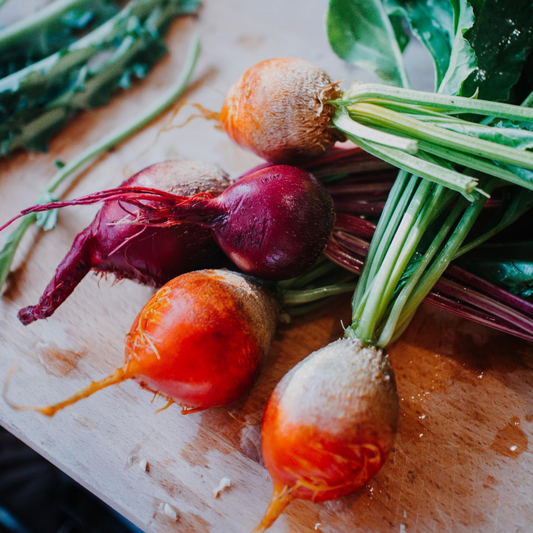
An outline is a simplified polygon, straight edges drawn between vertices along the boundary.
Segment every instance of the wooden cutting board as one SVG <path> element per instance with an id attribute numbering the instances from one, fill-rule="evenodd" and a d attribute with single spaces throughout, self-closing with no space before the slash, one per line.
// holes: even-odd
<path id="1" fill-rule="evenodd" d="M 279 532 L 432 531 L 533 531 L 533 346 L 423 305 L 406 334 L 390 351 L 401 399 L 401 419 L 395 450 L 383 470 L 361 490 L 340 500 L 321 504 L 295 502 L 271 530 Z M 49 419 L 33 413 L 15 412 L 0 401 L 0 423 L 147 532 L 248 532 L 256 525 L 266 507 L 272 486 L 267 471 L 261 466 L 259 426 L 265 404 L 275 384 L 296 362 L 342 334 L 340 321 L 349 322 L 349 297 L 317 312 L 280 327 L 269 360 L 254 390 L 245 398 L 229 406 L 183 417 L 175 406 L 155 416 L 154 411 L 165 404 L 131 382 L 105 391 Z M 54 172 L 53 159 L 67 160 L 155 100 L 178 73 L 189 36 L 196 27 L 202 31 L 204 52 L 188 99 L 218 110 L 229 85 L 249 66 L 267 57 L 288 56 L 304 57 L 326 68 L 336 79 L 366 78 L 359 71 L 341 63 L 328 48 L 323 23 L 326 1 L 285 0 L 207 1 L 198 20 L 178 20 L 169 34 L 171 52 L 147 79 L 103 109 L 81 115 L 54 140 L 48 154 L 19 154 L 0 162 L 0 215 L 4 221 L 29 204 Z M 15 402 L 44 403 L 58 400 L 108 373 L 123 361 L 123 338 L 136 314 L 151 295 L 151 290 L 128 282 L 117 283 L 90 275 L 51 319 L 24 328 L 15 318 L 18 308 L 35 302 L 78 231 L 89 223 L 97 207 L 64 210 L 57 229 L 46 235 L 30 230 L 17 259 L 16 270 L 0 303 L 0 382 L 16 363 L 21 367 L 12 380 L 9 396 Z M 231 144 L 211 123 L 200 120 L 156 136 L 170 118 L 169 114 L 83 172 L 69 194 L 73 196 L 111 187 L 144 166 L 168 158 L 195 158 L 216 163 L 235 175 L 254 166 L 259 160 Z M 431 89 L 430 65 L 416 46 L 407 53 L 416 87 Z M 0 23 L 14 19 L 23 4 L 9 1 L 0 11 Z M 223 477 L 230 477 L 233 486 L 215 499 L 212 492 Z M 160 509 L 166 502 L 176 510 L 179 520 L 174 524 Z M 173 122 L 179 123 L 193 111 L 185 107 Z M 149 473 L 138 467 L 141 460 L 149 461 Z M 32 0 L 27 9 L 43 2 Z"/>

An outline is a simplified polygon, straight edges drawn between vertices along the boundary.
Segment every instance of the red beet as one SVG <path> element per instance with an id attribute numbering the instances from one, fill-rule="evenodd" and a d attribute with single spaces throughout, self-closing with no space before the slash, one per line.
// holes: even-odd
<path id="1" fill-rule="evenodd" d="M 130 185 L 92 194 L 78 199 L 33 207 L 22 211 L 21 215 L 61 207 L 90 204 L 102 201 L 127 202 L 138 208 L 120 221 L 127 230 L 142 239 L 141 231 L 145 231 L 144 226 L 166 228 L 194 224 L 198 227 L 209 228 L 214 239 L 230 259 L 244 272 L 264 279 L 281 280 L 298 276 L 306 272 L 316 262 L 326 246 L 333 229 L 335 218 L 333 200 L 322 184 L 311 174 L 298 168 L 285 165 L 279 165 L 262 169 L 237 181 L 216 198 L 204 193 L 193 196 L 180 196 L 157 189 Z M 139 251 L 140 259 L 146 251 L 145 247 Z"/>
<path id="2" fill-rule="evenodd" d="M 212 236 L 229 258 L 244 272 L 263 279 L 276 280 L 288 279 L 305 273 L 317 260 L 324 249 L 332 232 L 335 219 L 333 200 L 322 184 L 308 172 L 292 166 L 278 165 L 259 170 L 237 181 L 216 198 L 205 199 L 176 197 L 172 199 L 168 197 L 153 198 L 137 223 L 144 224 L 176 225 L 185 221 L 211 228 Z M 143 194 L 146 190 L 138 189 L 139 199 L 147 200 Z M 130 201 L 135 199 L 135 191 L 126 195 Z"/>
<path id="3" fill-rule="evenodd" d="M 172 198 L 147 189 L 121 190 L 129 201 L 149 201 L 137 223 L 141 224 L 171 226 L 185 221 L 211 228 L 212 236 L 229 258 L 245 273 L 267 280 L 281 280 L 299 276 L 311 268 L 324 250 L 333 229 L 335 218 L 333 200 L 322 184 L 307 171 L 287 165 L 278 165 L 261 169 L 235 182 L 216 198 L 207 199 L 176 197 Z M 83 204 L 91 199 L 80 199 Z"/>
<path id="4" fill-rule="evenodd" d="M 37 304 L 20 310 L 18 317 L 25 326 L 36 320 L 49 317 L 61 305 L 90 270 L 113 273 L 119 279 L 131 279 L 147 285 L 160 286 L 182 273 L 202 268 L 220 266 L 223 262 L 223 256 L 208 230 L 197 225 L 187 224 L 166 228 L 141 226 L 119 223 L 126 217 L 139 211 L 138 207 L 125 201 L 108 200 L 90 225 L 77 236 L 70 250 L 60 264 Z M 191 195 L 202 193 L 217 195 L 227 188 L 230 183 L 226 174 L 216 167 L 199 162 L 183 161 L 168 161 L 153 165 L 139 172 L 123 183 L 123 187 L 148 187 L 180 195 Z"/>
<path id="5" fill-rule="evenodd" d="M 332 199 L 323 186 L 310 174 L 298 168 L 285 165 L 280 165 L 263 169 L 235 183 L 217 198 L 209 202 L 222 213 L 213 221 L 212 230 L 215 240 L 233 262 L 245 272 L 261 278 L 277 280 L 291 278 L 304 273 L 316 262 L 323 251 L 331 234 L 335 218 Z"/>

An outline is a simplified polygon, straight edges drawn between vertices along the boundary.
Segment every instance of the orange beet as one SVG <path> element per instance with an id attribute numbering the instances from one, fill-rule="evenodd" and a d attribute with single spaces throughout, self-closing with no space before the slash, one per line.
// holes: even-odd
<path id="1" fill-rule="evenodd" d="M 267 404 L 262 425 L 262 448 L 265 464 L 272 477 L 274 485 L 273 495 L 266 514 L 256 532 L 267 530 L 292 499 L 304 499 L 318 502 L 339 498 L 359 488 L 379 471 L 392 448 L 397 427 L 399 406 L 394 377 L 390 363 L 381 350 L 371 347 L 363 347 L 358 340 L 344 339 L 339 340 L 312 354 L 296 366 L 279 382 Z"/>
<path id="2" fill-rule="evenodd" d="M 330 128 L 333 108 L 325 102 L 341 97 L 341 92 L 337 83 L 333 82 L 323 70 L 304 60 L 287 58 L 265 60 L 257 64 L 244 73 L 231 88 L 224 102 L 220 116 L 220 121 L 228 135 L 238 144 L 267 160 L 276 163 L 297 163 L 318 157 L 334 145 L 335 141 L 342 138 L 342 133 Z"/>
<path id="3" fill-rule="evenodd" d="M 270 347 L 277 323 L 278 305 L 274 298 L 257 282 L 248 277 L 225 270 L 204 270 L 184 274 L 172 280 L 157 291 L 135 320 L 126 339 L 125 363 L 108 377 L 85 388 L 63 402 L 46 407 L 14 406 L 19 409 L 35 410 L 49 416 L 107 386 L 133 378 L 146 388 L 168 398 L 169 402 L 181 405 L 184 413 L 226 404 L 245 394 L 257 378 Z"/>

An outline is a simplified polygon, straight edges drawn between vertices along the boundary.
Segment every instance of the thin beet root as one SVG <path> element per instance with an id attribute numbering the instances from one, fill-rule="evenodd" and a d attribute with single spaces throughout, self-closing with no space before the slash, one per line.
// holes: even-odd
<path id="1" fill-rule="evenodd" d="M 40 299 L 38 305 L 31 306 L 21 309 L 18 313 L 19 319 L 25 326 L 37 320 L 46 318 L 52 315 L 59 305 L 65 301 L 75 288 L 93 267 L 93 240 L 90 226 L 84 230 L 76 237 L 70 250 L 60 264 Z"/>
<path id="2" fill-rule="evenodd" d="M 139 207 L 114 197 L 106 202 L 91 224 L 77 236 L 70 250 L 58 267 L 37 305 L 24 308 L 17 315 L 24 325 L 51 316 L 68 297 L 89 271 L 109 272 L 119 279 L 130 279 L 146 285 L 160 286 L 181 273 L 202 268 L 223 266 L 224 258 L 208 230 L 197 225 L 185 224 L 168 228 L 144 227 L 121 223 L 125 218 L 138 216 Z M 150 166 L 128 179 L 121 187 L 148 187 L 178 195 L 186 196 L 205 193 L 218 196 L 230 183 L 226 174 L 214 166 L 192 161 L 167 161 Z"/>

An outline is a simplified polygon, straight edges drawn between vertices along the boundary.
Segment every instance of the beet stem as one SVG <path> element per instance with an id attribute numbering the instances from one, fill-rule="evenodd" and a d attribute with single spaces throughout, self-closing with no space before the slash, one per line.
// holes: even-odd
<path id="1" fill-rule="evenodd" d="M 525 300 L 470 274 L 462 269 L 453 265 L 448 268 L 445 275 L 435 284 L 433 290 L 425 297 L 429 303 L 459 316 L 467 318 L 473 321 L 527 340 L 533 339 L 533 327 L 528 310 L 530 303 Z M 325 254 L 331 261 L 352 272 L 360 275 L 362 270 L 363 262 L 367 252 L 357 241 L 352 242 L 353 237 L 352 233 L 344 233 L 354 217 L 346 216 L 345 225 L 342 231 L 335 231 L 329 241 Z M 465 286 L 460 286 L 446 278 L 446 273 L 463 282 Z M 357 236 L 361 234 L 355 225 L 351 228 Z"/>

